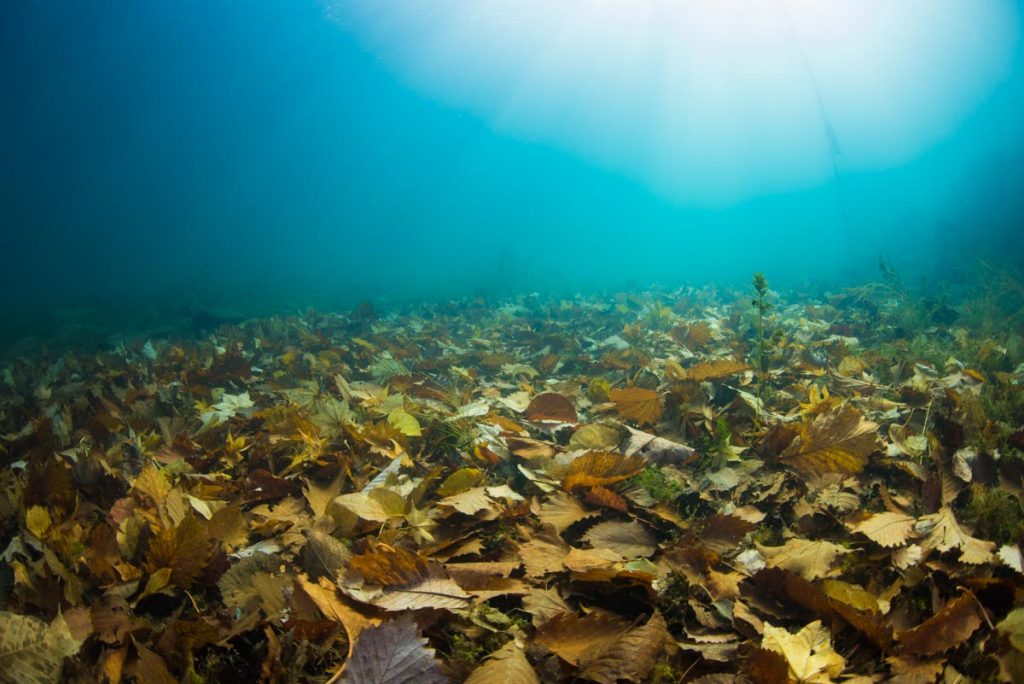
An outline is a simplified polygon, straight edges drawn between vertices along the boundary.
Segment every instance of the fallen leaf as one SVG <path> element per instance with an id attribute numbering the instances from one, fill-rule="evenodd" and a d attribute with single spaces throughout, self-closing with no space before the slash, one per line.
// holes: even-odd
<path id="1" fill-rule="evenodd" d="M 76 654 L 82 643 L 73 638 L 63 617 L 59 615 L 50 625 L 35 617 L 2 611 L 0 615 L 0 674 L 5 681 L 21 684 L 51 684 L 60 680 L 64 658 Z"/>
<path id="2" fill-rule="evenodd" d="M 528 420 L 535 421 L 567 423 L 578 423 L 578 415 L 571 401 L 563 395 L 556 392 L 545 392 L 537 395 L 531 400 L 526 410 Z"/>
<path id="3" fill-rule="evenodd" d="M 799 434 L 779 456 L 783 463 L 803 473 L 813 476 L 820 476 L 827 473 L 839 473 L 850 475 L 858 474 L 867 463 L 868 457 L 876 448 L 876 433 L 878 425 L 863 418 L 858 410 L 847 404 L 835 411 L 817 416 L 813 421 L 805 421 Z"/>
<path id="4" fill-rule="evenodd" d="M 662 408 L 659 395 L 655 391 L 637 387 L 629 387 L 622 389 L 612 389 L 609 393 L 609 398 L 615 405 L 616 409 L 620 415 L 641 425 L 653 425 L 661 418 Z"/>
<path id="5" fill-rule="evenodd" d="M 897 637 L 903 648 L 904 653 L 920 657 L 938 654 L 958 646 L 973 634 L 983 623 L 984 617 L 980 604 L 972 592 L 966 591 L 957 598 L 951 601 L 939 612 L 913 629 L 897 633 Z"/>
<path id="6" fill-rule="evenodd" d="M 465 681 L 465 684 L 539 684 L 540 680 L 524 654 L 523 647 L 514 639 L 504 646 L 492 653 L 484 663 L 475 669 Z"/>
<path id="7" fill-rule="evenodd" d="M 849 527 L 852 532 L 863 534 L 876 543 L 885 548 L 892 548 L 902 546 L 906 544 L 913 530 L 916 521 L 913 517 L 894 512 L 883 512 L 871 516 Z"/>
<path id="8" fill-rule="evenodd" d="M 648 557 L 653 554 L 656 549 L 656 542 L 654 536 L 646 527 L 635 521 L 626 522 L 612 521 L 606 521 L 591 527 L 582 538 L 588 542 L 596 549 L 611 551 L 622 560 L 627 560 L 639 557 Z"/>
<path id="9" fill-rule="evenodd" d="M 570 463 L 562 485 L 567 491 L 579 487 L 588 487 L 603 486 L 624 480 L 634 476 L 643 470 L 646 465 L 645 459 L 638 456 L 626 456 L 612 452 L 591 451 L 579 456 Z"/>
<path id="10" fill-rule="evenodd" d="M 744 363 L 730 359 L 715 359 L 696 364 L 686 370 L 686 379 L 691 381 L 698 382 L 721 379 L 734 374 L 750 370 L 750 366 Z"/>
<path id="11" fill-rule="evenodd" d="M 407 615 L 377 626 L 368 627 L 361 632 L 354 646 L 351 657 L 346 661 L 341 681 L 350 684 L 444 684 L 448 681 L 439 668 L 433 648 L 427 648 L 427 640 L 421 636 L 411 616 Z"/>
<path id="12" fill-rule="evenodd" d="M 812 580 L 829 575 L 832 571 L 832 565 L 838 556 L 850 552 L 841 546 L 825 541 L 811 541 L 794 537 L 781 547 L 756 546 L 765 559 L 769 567 L 776 567 L 788 570 L 808 580 Z"/>
<path id="13" fill-rule="evenodd" d="M 842 673 L 846 665 L 845 659 L 833 649 L 830 632 L 817 620 L 807 625 L 795 634 L 765 622 L 761 648 L 781 654 L 786 660 L 789 670 L 789 675 L 797 681 L 812 684 L 830 684 Z"/>

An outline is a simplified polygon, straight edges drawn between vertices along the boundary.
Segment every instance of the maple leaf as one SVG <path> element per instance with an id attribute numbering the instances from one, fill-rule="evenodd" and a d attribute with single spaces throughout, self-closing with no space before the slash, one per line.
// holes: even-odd
<path id="1" fill-rule="evenodd" d="M 830 684 L 842 673 L 846 665 L 845 659 L 832 648 L 831 635 L 819 619 L 802 628 L 798 633 L 794 634 L 765 622 L 761 648 L 779 653 L 785 658 L 789 669 L 789 675 L 797 681 L 812 684 Z"/>
<path id="2" fill-rule="evenodd" d="M 876 543 L 885 548 L 890 548 L 902 546 L 906 544 L 914 527 L 916 521 L 913 517 L 894 512 L 884 512 L 876 514 L 849 527 L 852 532 L 863 534 Z"/>
<path id="3" fill-rule="evenodd" d="M 646 460 L 638 456 L 626 456 L 613 452 L 592 451 L 579 456 L 570 463 L 562 485 L 567 491 L 579 487 L 587 487 L 604 486 L 630 478 L 642 471 L 646 465 Z"/>
<path id="4" fill-rule="evenodd" d="M 464 684 L 539 684 L 540 680 L 524 654 L 522 645 L 514 639 L 490 655 L 485 663 L 474 670 L 466 680 Z"/>
<path id="5" fill-rule="evenodd" d="M 378 626 L 368 627 L 361 632 L 354 646 L 351 657 L 345 663 L 341 682 L 349 684 L 445 684 L 448 680 L 442 673 L 434 656 L 434 650 L 427 647 L 427 640 L 421 636 L 411 616 L 406 615 Z"/>
<path id="6" fill-rule="evenodd" d="M 609 398 L 615 405 L 616 409 L 620 415 L 641 425 L 654 425 L 662 416 L 662 407 L 658 393 L 652 390 L 636 387 L 628 387 L 623 389 L 612 389 L 609 393 Z"/>
<path id="7" fill-rule="evenodd" d="M 878 425 L 863 418 L 858 410 L 847 404 L 835 411 L 817 416 L 813 421 L 804 421 L 800 433 L 780 455 L 781 461 L 790 467 L 812 476 L 818 476 L 828 473 L 857 474 L 863 469 L 870 454 L 875 450 Z"/>
<path id="8" fill-rule="evenodd" d="M 566 423 L 578 423 L 578 415 L 571 401 L 563 395 L 556 392 L 545 392 L 537 395 L 532 399 L 526 409 L 527 417 L 529 421 L 536 421 Z"/>

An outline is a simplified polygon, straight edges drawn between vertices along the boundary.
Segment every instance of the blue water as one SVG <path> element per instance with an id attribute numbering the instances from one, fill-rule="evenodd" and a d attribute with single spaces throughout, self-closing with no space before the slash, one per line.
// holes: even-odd
<path id="1" fill-rule="evenodd" d="M 764 271 L 775 286 L 831 286 L 872 280 L 881 254 L 911 282 L 954 283 L 983 259 L 1017 267 L 1024 261 L 1024 92 L 1020 3 L 995 1 L 854 3 L 726 2 L 720 15 L 695 1 L 681 14 L 667 2 L 344 2 L 282 1 L 4 2 L 0 11 L 0 216 L 4 230 L 0 304 L 7 340 L 42 332 L 73 310 L 130 322 L 202 307 L 268 311 L 449 297 L 747 282 L 752 271 Z"/>

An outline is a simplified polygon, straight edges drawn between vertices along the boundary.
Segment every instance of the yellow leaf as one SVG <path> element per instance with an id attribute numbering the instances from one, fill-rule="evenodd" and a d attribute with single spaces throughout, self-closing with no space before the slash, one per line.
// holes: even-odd
<path id="1" fill-rule="evenodd" d="M 394 428 L 406 436 L 422 436 L 421 428 L 416 418 L 401 408 L 396 408 L 389 413 L 388 418 L 388 423 Z"/>
<path id="2" fill-rule="evenodd" d="M 34 505 L 27 509 L 25 525 L 27 530 L 36 537 L 40 539 L 44 539 L 52 524 L 51 516 L 48 510 L 42 506 Z"/>
<path id="3" fill-rule="evenodd" d="M 540 680 L 525 655 L 522 646 L 514 639 L 493 653 L 482 665 L 475 669 L 465 681 L 465 684 L 539 684 Z"/>
<path id="4" fill-rule="evenodd" d="M 622 417 L 635 421 L 638 425 L 654 424 L 661 418 L 662 410 L 659 395 L 654 391 L 638 387 L 629 387 L 622 389 L 612 389 L 609 393 L 609 399 L 615 403 L 616 409 Z"/>
<path id="5" fill-rule="evenodd" d="M 830 633 L 819 620 L 807 625 L 796 634 L 792 634 L 783 628 L 777 628 L 765 621 L 764 626 L 762 648 L 779 653 L 786 659 L 791 677 L 800 683 L 830 684 L 841 674 L 846 665 L 845 659 L 833 649 Z"/>

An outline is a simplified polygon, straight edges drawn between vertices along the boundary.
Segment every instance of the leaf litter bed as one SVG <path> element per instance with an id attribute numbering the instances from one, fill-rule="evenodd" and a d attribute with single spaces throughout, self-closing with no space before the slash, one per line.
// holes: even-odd
<path id="1" fill-rule="evenodd" d="M 534 295 L 490 306 L 478 301 L 425 305 L 401 314 L 378 315 L 366 304 L 350 314 L 311 313 L 225 325 L 198 339 L 139 339 L 105 350 L 16 358 L 3 365 L 0 435 L 0 677 L 3 681 L 276 682 L 764 682 L 1020 680 L 1024 675 L 1022 359 L 1019 316 L 986 326 L 970 303 L 944 310 L 885 284 L 784 301 L 760 279 L 751 294 L 704 289 L 545 301 Z"/>

